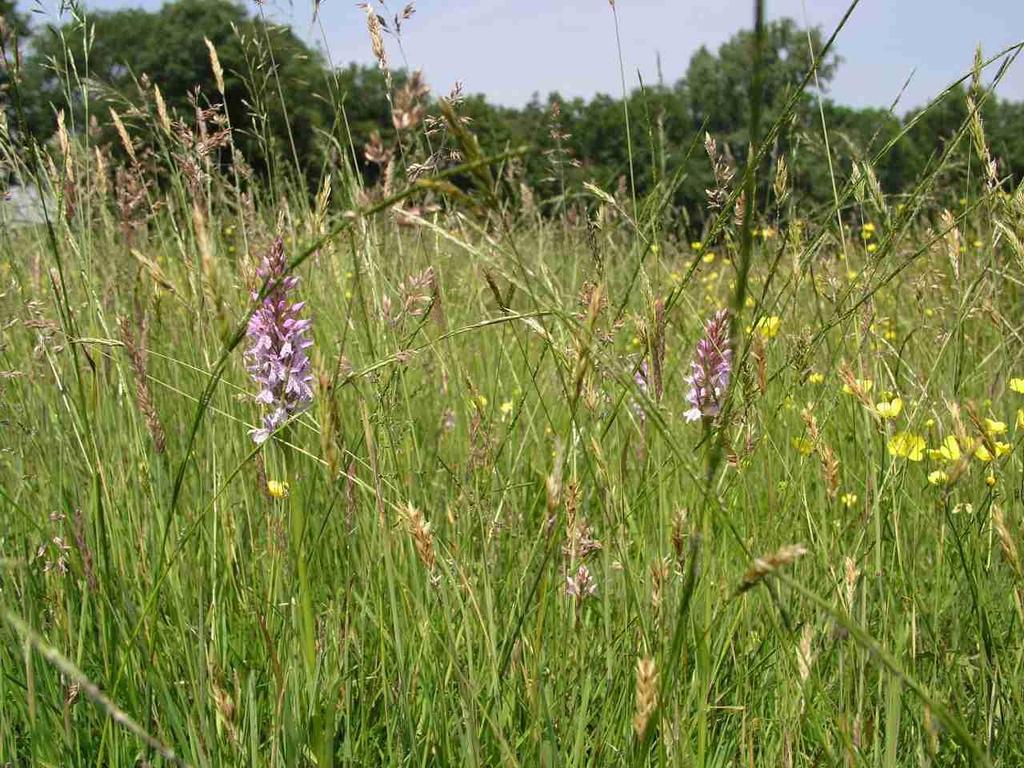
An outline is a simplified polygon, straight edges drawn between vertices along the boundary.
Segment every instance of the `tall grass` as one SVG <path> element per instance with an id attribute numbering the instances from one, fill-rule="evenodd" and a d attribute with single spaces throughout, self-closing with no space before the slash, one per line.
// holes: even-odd
<path id="1" fill-rule="evenodd" d="M 211 98 L 205 131 L 167 117 L 145 83 L 109 141 L 65 128 L 51 146 L 4 134 L 4 163 L 45 192 L 46 224 L 2 228 L 0 370 L 0 763 L 16 765 L 954 765 L 1020 765 L 1024 759 L 1024 574 L 1020 563 L 1024 365 L 1021 361 L 1024 191 L 990 173 L 981 118 L 990 62 L 978 61 L 969 118 L 913 189 L 898 198 L 880 188 L 871 168 L 892 142 L 848 171 L 833 167 L 834 206 L 808 213 L 790 185 L 800 165 L 771 155 L 775 135 L 797 103 L 765 125 L 753 77 L 750 162 L 736 168 L 708 141 L 720 188 L 710 191 L 708 223 L 696 241 L 677 226 L 670 177 L 634 201 L 635 188 L 565 190 L 558 225 L 537 215 L 515 169 L 526 147 L 485 158 L 454 102 L 424 115 L 422 93 L 393 94 L 399 139 L 371 150 L 381 181 L 367 189 L 347 160 L 363 146 L 325 154 L 322 175 L 306 188 L 291 147 L 265 159 L 269 179 L 221 163 L 235 145 Z M 260 447 L 248 435 L 261 416 L 242 358 L 258 260 L 280 234 L 314 320 L 316 404 Z M 731 306 L 732 383 L 718 418 L 683 420 L 692 353 L 709 316 Z M 953 210 L 936 206 L 955 149 L 969 145 L 982 169 Z M 260 98 L 288 98 L 268 80 Z"/>

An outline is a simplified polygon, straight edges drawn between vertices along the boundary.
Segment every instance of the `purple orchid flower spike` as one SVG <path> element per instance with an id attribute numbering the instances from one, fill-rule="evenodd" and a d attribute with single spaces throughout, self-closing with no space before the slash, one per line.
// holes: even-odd
<path id="1" fill-rule="evenodd" d="M 690 387 L 687 397 L 687 401 L 691 407 L 683 414 L 687 421 L 697 421 L 703 418 L 711 419 L 717 417 L 720 412 L 722 402 L 728 390 L 732 369 L 732 352 L 729 340 L 729 318 L 728 311 L 724 309 L 717 312 L 705 325 L 705 336 L 698 342 L 691 366 L 691 373 L 685 380 Z"/>
<path id="2" fill-rule="evenodd" d="M 311 364 L 306 350 L 314 344 L 308 335 L 312 320 L 300 318 L 305 302 L 292 302 L 289 297 L 297 287 L 300 278 L 285 275 L 286 263 L 283 238 L 277 237 L 257 271 L 257 276 L 268 285 L 260 305 L 250 319 L 247 330 L 249 345 L 244 355 L 247 369 L 260 389 L 255 399 L 269 411 L 264 414 L 262 425 L 250 433 L 256 443 L 261 444 L 294 415 L 306 409 L 313 399 Z M 259 290 L 253 290 L 252 300 L 259 299 Z"/>

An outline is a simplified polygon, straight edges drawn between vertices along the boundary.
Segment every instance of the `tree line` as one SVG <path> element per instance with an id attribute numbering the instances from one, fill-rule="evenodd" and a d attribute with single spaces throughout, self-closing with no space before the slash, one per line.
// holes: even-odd
<path id="1" fill-rule="evenodd" d="M 112 107 L 128 119 L 149 113 L 145 93 L 157 86 L 169 112 L 187 122 L 212 103 L 222 103 L 235 137 L 233 147 L 258 172 L 281 161 L 314 179 L 326 163 L 345 161 L 372 182 L 381 167 L 366 158 L 365 146 L 394 140 L 393 94 L 408 81 L 408 74 L 353 64 L 336 69 L 290 29 L 249 14 L 241 3 L 176 0 L 153 12 L 131 9 L 75 15 L 61 25 L 32 26 L 11 0 L 0 0 L 6 66 L 0 72 L 0 93 L 11 135 L 46 140 L 54 134 L 56 112 L 64 109 L 74 132 L 97 131 Z M 458 95 L 458 110 L 488 154 L 523 145 L 534 148 L 522 158 L 522 175 L 541 206 L 564 205 L 583 180 L 607 189 L 631 187 L 641 196 L 663 179 L 675 179 L 671 187 L 677 206 L 698 216 L 716 179 L 704 147 L 705 133 L 713 136 L 725 163 L 740 164 L 748 144 L 752 33 L 742 30 L 714 51 L 702 47 L 692 56 L 685 74 L 673 83 L 642 83 L 625 97 L 565 98 L 554 92 L 518 108 L 491 104 L 483 95 Z M 827 98 L 827 87 L 842 61 L 833 53 L 819 60 L 814 81 L 824 94 L 820 98 L 804 87 L 813 60 L 810 52 L 823 50 L 823 34 L 784 18 L 767 25 L 761 72 L 762 125 L 771 125 L 778 114 L 790 114 L 776 135 L 772 154 L 787 157 L 794 191 L 810 204 L 831 200 L 833 175 L 847 176 L 855 163 L 871 169 L 885 194 L 899 194 L 923 174 L 966 123 L 971 103 L 978 105 L 987 141 L 1001 176 L 1024 179 L 1024 106 L 984 91 L 981 77 L 967 78 L 927 106 L 900 115 L 894 110 L 846 107 Z M 961 176 L 945 187 L 955 197 L 985 177 L 963 136 L 952 163 L 942 171 Z M 396 34 L 403 19 L 378 19 L 384 34 Z M 210 64 L 208 41 L 215 47 L 222 71 L 220 83 Z M 798 104 L 791 114 L 783 108 L 795 98 Z"/>

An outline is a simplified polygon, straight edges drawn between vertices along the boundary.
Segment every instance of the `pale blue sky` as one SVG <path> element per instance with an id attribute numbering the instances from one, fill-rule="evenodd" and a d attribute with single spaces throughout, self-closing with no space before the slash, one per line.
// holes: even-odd
<path id="1" fill-rule="evenodd" d="M 403 30 L 405 60 L 411 68 L 420 68 L 435 91 L 445 92 L 459 79 L 468 92 L 483 93 L 498 103 L 521 105 L 536 91 L 543 95 L 556 89 L 566 96 L 621 92 L 612 15 L 607 0 L 417 0 L 417 13 Z M 977 44 L 989 55 L 1024 39 L 1024 0 L 862 0 L 837 43 L 844 60 L 831 87 L 832 98 L 854 106 L 888 106 L 910 75 L 914 75 L 896 111 L 923 104 L 968 70 Z M 638 69 L 649 83 L 656 78 L 656 53 L 660 53 L 665 80 L 672 83 L 684 73 L 690 56 L 702 43 L 714 48 L 741 27 L 750 26 L 751 0 L 617 0 L 628 85 L 636 85 Z M 312 0 L 265 0 L 264 12 L 293 25 L 300 34 L 327 51 L 334 63 L 371 62 L 364 15 L 353 0 L 322 0 L 319 25 L 312 25 Z M 788 16 L 832 30 L 848 6 L 844 0 L 768 0 L 770 17 Z M 1020 56 L 998 90 L 1002 97 L 1024 101 L 1024 55 Z M 89 8 L 160 7 L 162 0 L 92 0 Z M 60 0 L 22 0 L 23 8 L 37 4 L 52 10 Z M 387 40 L 393 62 L 404 62 L 393 40 Z M 406 0 L 389 0 L 392 13 L 400 11 Z"/>

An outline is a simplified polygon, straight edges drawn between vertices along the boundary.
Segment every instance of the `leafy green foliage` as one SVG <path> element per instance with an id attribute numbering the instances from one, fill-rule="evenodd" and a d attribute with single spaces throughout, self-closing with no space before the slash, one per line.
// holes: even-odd
<path id="1" fill-rule="evenodd" d="M 197 107 L 224 102 L 232 125 L 237 128 L 236 144 L 250 163 L 260 166 L 276 157 L 297 158 L 305 165 L 318 154 L 319 131 L 332 129 L 330 111 L 326 106 L 330 77 L 319 54 L 309 48 L 290 30 L 249 17 L 241 3 L 177 0 L 152 13 L 139 9 L 97 12 L 62 27 L 37 30 L 33 38 L 32 55 L 26 64 L 25 92 L 31 94 L 28 115 L 29 129 L 41 137 L 53 131 L 55 111 L 61 109 L 79 114 L 105 114 L 108 106 L 129 112 L 144 101 L 143 95 L 154 85 L 159 88 L 171 114 L 193 123 Z M 205 38 L 215 46 L 224 74 L 225 94 L 219 95 Z M 84 89 L 68 91 L 61 85 L 71 78 L 82 78 Z M 286 114 L 282 97 L 286 92 L 290 96 Z"/>
<path id="2" fill-rule="evenodd" d="M 347 156 L 368 182 L 376 179 L 380 168 L 366 161 L 361 151 L 375 132 L 393 138 L 385 79 L 378 68 L 353 65 L 328 73 L 323 59 L 289 31 L 249 17 L 241 4 L 175 0 L 155 12 L 128 10 L 92 13 L 87 22 L 34 32 L 32 55 L 24 68 L 29 129 L 40 138 L 53 132 L 55 111 L 88 94 L 93 116 L 111 104 L 129 112 L 149 101 L 140 90 L 157 84 L 172 111 L 190 121 L 198 105 L 220 101 L 203 37 L 215 43 L 225 74 L 227 112 L 236 131 L 235 145 L 258 170 L 282 159 L 305 175 L 315 175 L 324 144 Z M 678 176 L 671 202 L 698 220 L 704 215 L 705 190 L 715 182 L 698 140 L 708 130 L 736 162 L 742 163 L 746 151 L 751 62 L 751 32 L 742 30 L 714 51 L 702 47 L 692 57 L 684 77 L 673 85 L 647 84 L 629 94 L 629 112 L 651 128 L 639 138 L 632 158 L 638 194 L 654 191 L 657 181 Z M 492 105 L 479 95 L 466 99 L 463 108 L 486 150 L 494 154 L 525 143 L 538 149 L 525 159 L 526 179 L 548 211 L 565 210 L 564 189 L 588 180 L 613 189 L 630 175 L 620 98 L 603 95 L 587 100 L 551 94 L 519 109 Z M 937 103 L 901 118 L 883 109 L 854 109 L 823 100 L 824 123 L 834 135 L 826 136 L 815 100 L 804 92 L 776 140 L 775 156 L 794 151 L 822 160 L 793 175 L 794 191 L 810 204 L 827 204 L 833 195 L 825 140 L 832 154 L 832 169 L 849 170 L 854 163 L 868 160 L 915 119 L 919 124 L 900 139 L 874 167 L 884 190 L 899 193 L 926 168 L 965 116 L 963 93 L 955 90 Z M 765 121 L 770 124 L 799 87 L 823 43 L 820 29 L 804 30 L 787 18 L 767 24 L 761 96 Z M 991 98 L 983 106 L 993 150 L 1002 172 L 1018 179 L 1024 171 L 1024 139 L 1018 127 L 1023 106 Z M 841 60 L 832 52 L 819 63 L 813 84 L 825 91 Z M 72 75 L 86 79 L 83 91 L 67 92 L 58 85 Z M 403 82 L 402 73 L 396 73 L 395 88 Z"/>
<path id="3" fill-rule="evenodd" d="M 908 119 L 793 97 L 799 36 L 788 24 L 767 27 L 763 130 L 745 129 L 742 106 L 718 126 L 714 173 L 702 147 L 709 120 L 686 84 L 644 84 L 628 100 L 539 98 L 517 111 L 474 97 L 429 105 L 415 77 L 356 67 L 325 75 L 323 102 L 294 88 L 326 73 L 296 40 L 246 18 L 239 6 L 184 2 L 163 8 L 191 54 L 162 74 L 90 39 L 87 25 L 53 31 L 39 114 L 63 107 L 67 131 L 25 149 L 26 136 L 0 132 L 0 164 L 40 187 L 40 223 L 0 218 L 0 764 L 259 766 L 407 765 L 598 766 L 875 765 L 894 768 L 1024 765 L 1024 567 L 1020 554 L 1024 468 L 1024 361 L 1019 342 L 1024 292 L 1024 189 L 986 174 L 989 155 L 1019 150 L 1018 109 L 957 89 Z M 279 242 L 311 326 L 314 404 L 258 446 L 249 431 L 265 412 L 253 379 L 297 375 L 284 315 L 249 324 L 253 309 L 281 286 L 261 283 L 257 264 Z M 723 99 L 749 86 L 739 43 L 713 55 L 731 73 L 698 98 Z M 201 107 L 219 96 L 200 24 L 225 68 L 230 125 Z M 144 33 L 152 14 L 103 16 L 130 49 L 129 19 Z M 168 131 L 152 87 L 159 77 L 169 107 L 184 119 Z M 690 393 L 701 360 L 718 388 Z M 240 145 L 261 171 L 247 176 L 232 149 Z M 624 106 L 629 107 L 633 151 L 624 148 Z M 76 49 L 97 47 L 96 67 Z"/>

